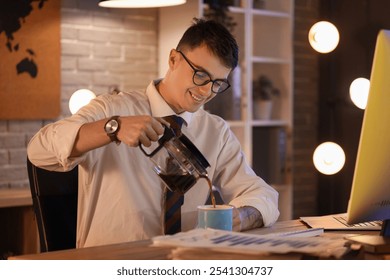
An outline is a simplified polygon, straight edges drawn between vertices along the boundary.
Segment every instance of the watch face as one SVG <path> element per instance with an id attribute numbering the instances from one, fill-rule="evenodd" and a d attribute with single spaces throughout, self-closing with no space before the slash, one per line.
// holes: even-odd
<path id="1" fill-rule="evenodd" d="M 111 134 L 116 132 L 119 126 L 118 122 L 115 120 L 111 120 L 106 124 L 105 129 L 107 134 Z"/>

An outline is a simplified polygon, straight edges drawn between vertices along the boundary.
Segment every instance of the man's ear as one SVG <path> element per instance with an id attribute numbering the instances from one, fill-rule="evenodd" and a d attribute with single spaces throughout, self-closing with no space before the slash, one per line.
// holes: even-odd
<path id="1" fill-rule="evenodd" d="M 173 49 L 170 51 L 168 64 L 170 69 L 172 70 L 176 67 L 177 63 L 177 51 L 174 49 Z"/>

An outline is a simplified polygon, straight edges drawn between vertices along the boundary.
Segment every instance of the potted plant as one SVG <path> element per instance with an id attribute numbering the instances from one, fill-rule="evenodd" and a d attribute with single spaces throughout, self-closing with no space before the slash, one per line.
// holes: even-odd
<path id="1" fill-rule="evenodd" d="M 272 110 L 273 100 L 274 97 L 279 96 L 280 92 L 273 84 L 271 80 L 265 75 L 261 75 L 260 77 L 253 81 L 253 105 L 254 119 L 270 119 L 272 114 Z"/>
<path id="2" fill-rule="evenodd" d="M 234 0 L 204 0 L 204 3 L 208 5 L 208 9 L 206 9 L 204 16 L 208 19 L 212 19 L 222 24 L 231 32 L 233 32 L 234 27 L 236 26 L 236 21 L 235 23 L 233 17 L 228 14 L 229 10 L 229 6 L 235 5 L 234 4 Z"/>

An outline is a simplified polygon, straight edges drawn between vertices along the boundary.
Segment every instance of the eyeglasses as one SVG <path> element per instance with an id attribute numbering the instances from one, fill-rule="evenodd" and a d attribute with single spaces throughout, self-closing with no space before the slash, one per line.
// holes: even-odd
<path id="1" fill-rule="evenodd" d="M 226 79 L 218 79 L 212 80 L 210 76 L 207 72 L 200 70 L 196 69 L 184 54 L 179 50 L 177 50 L 183 57 L 188 64 L 192 69 L 194 71 L 193 78 L 193 83 L 198 86 L 203 86 L 211 82 L 212 84 L 211 91 L 217 94 L 221 93 L 227 90 L 230 86 L 229 81 Z"/>

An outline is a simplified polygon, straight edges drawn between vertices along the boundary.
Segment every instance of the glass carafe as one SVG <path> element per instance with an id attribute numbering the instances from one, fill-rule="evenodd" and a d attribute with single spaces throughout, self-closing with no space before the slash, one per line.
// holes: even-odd
<path id="1" fill-rule="evenodd" d="M 207 160 L 191 141 L 181 132 L 177 134 L 171 127 L 166 127 L 163 136 L 149 148 L 139 145 L 144 154 L 150 158 L 154 164 L 154 170 L 171 191 L 185 193 L 196 183 L 199 178 L 207 178 L 207 173 L 206 168 L 210 166 Z"/>

